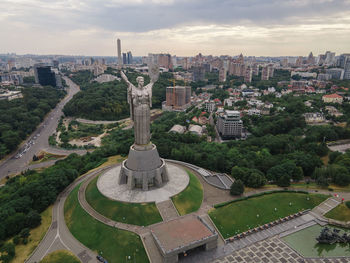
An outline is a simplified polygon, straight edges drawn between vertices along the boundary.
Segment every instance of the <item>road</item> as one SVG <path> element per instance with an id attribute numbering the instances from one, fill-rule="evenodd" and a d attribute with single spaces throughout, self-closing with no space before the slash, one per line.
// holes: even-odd
<path id="1" fill-rule="evenodd" d="M 27 139 L 17 151 L 13 153 L 5 159 L 0 163 L 0 180 L 8 175 L 16 174 L 27 169 L 28 166 L 33 157 L 33 155 L 37 153 L 42 150 L 56 154 L 69 154 L 73 152 L 80 154 L 86 153 L 86 150 L 76 150 L 72 151 L 61 149 L 59 149 L 49 146 L 48 141 L 49 136 L 53 134 L 55 131 L 61 116 L 63 115 L 62 109 L 67 102 L 80 90 L 79 86 L 74 83 L 68 78 L 64 76 L 64 79 L 69 87 L 68 89 L 68 93 L 65 98 L 58 103 L 55 109 L 54 109 L 46 116 L 44 120 L 37 128 Z M 21 153 L 23 154 L 19 159 L 15 157 Z M 25 153 L 22 152 L 27 148 L 28 149 Z M 26 146 L 30 144 L 30 147 Z"/>
<path id="2" fill-rule="evenodd" d="M 73 237 L 65 223 L 64 216 L 64 204 L 66 199 L 71 191 L 80 183 L 84 180 L 101 172 L 111 167 L 104 167 L 106 168 L 101 168 L 84 176 L 79 178 L 62 192 L 57 198 L 53 208 L 52 218 L 52 222 L 50 227 L 45 236 L 38 246 L 33 252 L 31 256 L 24 262 L 28 263 L 32 263 L 39 262 L 48 254 L 54 251 L 62 249 L 69 250 L 79 258 L 83 263 L 87 263 L 98 262 L 96 259 L 97 254 L 87 248 Z"/>

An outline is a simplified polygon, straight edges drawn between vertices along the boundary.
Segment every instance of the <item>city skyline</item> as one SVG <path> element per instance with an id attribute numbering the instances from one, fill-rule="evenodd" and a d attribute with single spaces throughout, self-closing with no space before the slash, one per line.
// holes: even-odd
<path id="1" fill-rule="evenodd" d="M 37 0 L 5 0 L 0 3 L 0 27 L 3 37 L 0 53 L 81 55 L 100 56 L 117 56 L 116 47 L 118 37 L 123 43 L 123 52 L 131 50 L 135 56 L 142 56 L 151 53 L 169 53 L 181 56 L 192 56 L 200 52 L 204 55 L 236 55 L 240 53 L 250 56 L 306 56 L 311 50 L 315 55 L 331 50 L 339 54 L 348 52 L 347 45 L 350 40 L 350 0 L 342 0 L 302 1 L 296 0 L 282 1 L 211 1 L 155 0 L 151 1 L 135 0 L 125 2 L 118 0 L 109 0 L 102 4 L 93 0 L 86 2 L 76 0 L 64 1 L 55 0 L 48 2 Z"/>

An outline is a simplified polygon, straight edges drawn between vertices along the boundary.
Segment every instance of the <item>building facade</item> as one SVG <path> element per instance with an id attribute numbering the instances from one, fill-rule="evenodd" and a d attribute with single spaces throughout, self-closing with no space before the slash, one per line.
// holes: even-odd
<path id="1" fill-rule="evenodd" d="M 240 118 L 240 112 L 238 111 L 226 110 L 226 111 L 218 116 L 216 125 L 219 133 L 222 138 L 225 139 L 241 138 L 242 134 L 243 123 L 241 119 Z"/>
<path id="2" fill-rule="evenodd" d="M 323 102 L 328 103 L 337 103 L 342 104 L 343 100 L 343 97 L 337 94 L 331 94 L 327 95 L 324 95 L 322 98 Z"/>
<path id="3" fill-rule="evenodd" d="M 37 65 L 34 67 L 34 71 L 35 79 L 36 83 L 41 85 L 44 86 L 50 86 L 55 87 L 57 86 L 57 82 L 56 78 L 55 73 L 51 71 L 51 67 L 49 66 Z"/>
<path id="4" fill-rule="evenodd" d="M 174 110 L 184 110 L 190 106 L 191 104 L 191 87 L 189 86 L 177 86 L 173 87 L 167 87 L 166 90 L 166 101 L 165 105 L 167 107 L 163 109 Z"/>

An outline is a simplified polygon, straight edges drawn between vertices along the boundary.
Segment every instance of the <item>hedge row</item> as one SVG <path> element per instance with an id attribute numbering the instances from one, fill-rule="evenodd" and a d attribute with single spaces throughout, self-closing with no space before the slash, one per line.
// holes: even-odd
<path id="1" fill-rule="evenodd" d="M 299 193 L 308 194 L 308 192 L 307 191 L 297 190 L 271 190 L 273 191 L 268 191 L 255 194 L 248 196 L 243 197 L 228 201 L 218 204 L 214 205 L 214 208 L 219 208 L 235 202 L 240 202 L 238 201 L 246 200 L 252 198 L 261 196 L 276 193 L 285 193 L 283 192 L 290 193 Z"/>

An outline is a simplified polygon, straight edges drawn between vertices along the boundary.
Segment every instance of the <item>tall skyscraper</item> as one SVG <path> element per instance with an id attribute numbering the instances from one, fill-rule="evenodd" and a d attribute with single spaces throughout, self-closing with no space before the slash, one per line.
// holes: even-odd
<path id="1" fill-rule="evenodd" d="M 132 64 L 133 63 L 133 59 L 131 51 L 130 51 L 128 52 L 127 53 L 127 64 Z"/>
<path id="2" fill-rule="evenodd" d="M 124 66 L 125 64 L 129 64 L 127 62 L 127 58 L 126 53 L 122 53 L 123 61 Z"/>
<path id="3" fill-rule="evenodd" d="M 122 60 L 121 49 L 121 42 L 119 38 L 117 40 L 117 44 L 118 60 L 118 65 L 122 66 L 123 62 Z"/>

